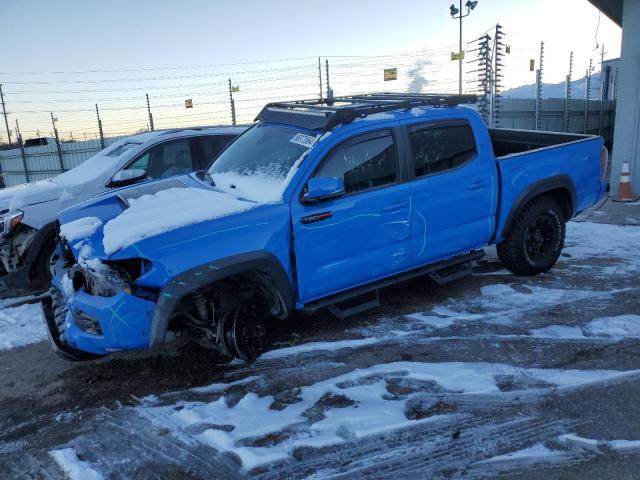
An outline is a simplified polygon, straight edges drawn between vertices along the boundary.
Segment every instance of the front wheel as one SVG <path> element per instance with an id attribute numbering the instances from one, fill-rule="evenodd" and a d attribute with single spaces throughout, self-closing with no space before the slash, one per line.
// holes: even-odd
<path id="1" fill-rule="evenodd" d="M 502 243 L 497 245 L 497 253 L 502 264 L 514 274 L 530 276 L 546 272 L 555 265 L 564 245 L 566 230 L 565 216 L 562 207 L 552 198 L 548 196 L 541 196 L 528 203 L 517 218 L 512 228 Z"/>

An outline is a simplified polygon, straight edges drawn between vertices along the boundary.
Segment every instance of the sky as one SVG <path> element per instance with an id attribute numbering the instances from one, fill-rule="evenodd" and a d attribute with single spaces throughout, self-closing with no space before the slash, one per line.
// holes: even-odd
<path id="1" fill-rule="evenodd" d="M 324 83 L 324 63 L 329 60 L 331 82 L 336 95 L 371 89 L 406 91 L 416 78 L 429 81 L 424 90 L 455 91 L 457 87 L 457 65 L 449 59 L 451 51 L 457 50 L 459 23 L 450 18 L 448 0 L 345 1 L 327 0 L 315 3 L 287 0 L 257 1 L 153 0 L 128 0 L 92 1 L 0 0 L 0 43 L 3 53 L 0 76 L 12 130 L 18 117 L 24 137 L 50 134 L 52 110 L 62 137 L 97 134 L 95 103 L 99 103 L 104 127 L 112 135 L 149 127 L 145 93 L 149 94 L 156 128 L 198 123 L 224 123 L 230 121 L 227 79 L 241 87 L 235 98 L 239 121 L 250 121 L 265 101 L 318 95 L 318 56 L 322 57 Z M 605 44 L 605 58 L 619 57 L 622 30 L 585 0 L 479 0 L 477 7 L 462 23 L 467 60 L 473 61 L 475 44 L 466 44 L 501 23 L 512 52 L 505 59 L 505 88 L 534 82 L 534 73 L 529 71 L 529 58 L 538 58 L 541 39 L 545 41 L 544 81 L 561 82 L 567 75 L 569 51 L 575 51 L 574 77 L 582 77 L 591 57 L 599 70 L 600 48 Z M 465 64 L 465 92 L 475 88 L 474 62 Z M 382 83 L 382 69 L 398 67 L 398 81 Z M 194 109 L 185 110 L 184 99 L 193 99 Z M 6 132 L 0 123 L 0 141 L 6 141 Z"/>

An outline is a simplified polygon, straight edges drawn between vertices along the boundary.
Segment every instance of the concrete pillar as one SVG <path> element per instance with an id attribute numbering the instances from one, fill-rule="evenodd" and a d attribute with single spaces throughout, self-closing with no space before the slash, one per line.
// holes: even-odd
<path id="1" fill-rule="evenodd" d="M 640 194 L 640 0 L 624 0 L 623 13 L 623 26 L 621 59 L 616 110 L 614 145 L 612 155 L 611 192 L 617 194 L 622 163 L 625 159 L 630 162 L 632 189 L 635 194 Z"/>

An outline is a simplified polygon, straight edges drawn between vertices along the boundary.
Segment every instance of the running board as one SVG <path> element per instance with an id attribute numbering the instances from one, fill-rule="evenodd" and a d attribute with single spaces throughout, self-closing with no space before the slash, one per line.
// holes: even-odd
<path id="1" fill-rule="evenodd" d="M 472 267 L 469 261 L 450 267 L 435 271 L 429 274 L 429 277 L 440 286 L 443 286 L 454 281 L 464 278 L 472 274 Z"/>
<path id="2" fill-rule="evenodd" d="M 440 285 L 444 285 L 460 278 L 467 276 L 471 273 L 470 262 L 480 259 L 484 256 L 484 250 L 477 250 L 461 256 L 432 264 L 386 278 L 366 285 L 305 304 L 300 312 L 307 314 L 312 314 L 322 309 L 327 308 L 340 319 L 345 318 L 378 306 L 379 302 L 378 290 L 395 284 L 421 276 L 430 275 L 433 280 Z M 359 303 L 355 303 L 357 298 L 364 296 L 369 293 L 368 299 Z M 350 300 L 348 307 L 340 306 Z M 371 298 L 371 294 L 375 294 L 375 298 Z"/>

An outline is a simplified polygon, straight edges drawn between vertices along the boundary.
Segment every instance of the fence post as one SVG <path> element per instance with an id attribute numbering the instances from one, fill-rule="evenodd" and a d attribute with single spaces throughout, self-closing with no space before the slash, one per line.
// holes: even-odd
<path id="1" fill-rule="evenodd" d="M 153 117 L 150 109 L 150 105 L 149 96 L 147 92 L 146 96 L 146 100 L 148 112 L 149 122 L 150 130 L 154 132 L 154 128 Z"/>
<path id="2" fill-rule="evenodd" d="M 600 103 L 599 116 L 598 135 L 602 135 L 603 114 L 605 97 L 604 96 L 605 90 L 604 86 L 605 79 L 604 70 L 605 72 L 604 63 L 605 47 L 603 43 L 601 53 L 601 62 L 600 67 L 601 65 L 600 76 Z"/>
<path id="3" fill-rule="evenodd" d="M 330 78 L 329 67 L 329 63 L 328 59 L 326 59 L 325 64 L 326 79 L 327 95 L 327 99 L 332 99 L 333 97 L 333 92 L 330 86 Z"/>
<path id="4" fill-rule="evenodd" d="M 571 92 L 572 94 L 571 86 L 572 79 L 573 59 L 574 53 L 572 50 L 570 53 L 569 72 L 566 77 L 565 100 L 565 126 L 564 131 L 569 133 L 571 124 Z"/>
<path id="5" fill-rule="evenodd" d="M 59 162 L 60 171 L 64 173 L 64 169 L 63 160 L 61 146 L 57 129 L 55 124 L 55 120 L 52 112 L 50 112 L 53 129 L 54 135 L 55 137 L 57 154 Z"/>
<path id="6" fill-rule="evenodd" d="M 9 128 L 7 116 L 5 105 L 2 88 L 2 84 L 0 84 L 0 100 L 2 105 L 4 120 L 5 123 L 9 146 L 11 147 L 12 144 L 11 139 L 10 129 Z"/>
<path id="7" fill-rule="evenodd" d="M 323 91 L 322 78 L 322 74 L 321 59 L 322 58 L 318 57 L 318 61 L 319 89 L 319 97 L 321 101 L 323 98 Z"/>
<path id="8" fill-rule="evenodd" d="M 593 60 L 590 58 L 589 67 L 586 72 L 585 100 L 584 115 L 583 133 L 586 134 L 589 129 L 590 124 L 589 120 L 590 111 L 590 107 L 589 103 L 591 86 L 591 72 L 593 68 Z"/>
<path id="9" fill-rule="evenodd" d="M 101 149 L 104 149 L 105 147 L 103 131 L 102 124 L 99 113 L 98 105 L 99 104 L 95 103 L 97 119 L 98 127 L 100 142 Z"/>
<path id="10" fill-rule="evenodd" d="M 501 62 L 503 55 L 503 51 L 504 43 L 502 42 L 503 34 L 501 25 L 497 24 L 495 29 L 494 50 L 494 75 L 493 88 L 492 119 L 492 126 L 495 128 L 499 127 L 500 119 L 500 101 L 501 97 L 500 92 L 502 86 L 500 82 L 503 76 L 500 69 L 504 66 Z"/>
<path id="11" fill-rule="evenodd" d="M 478 89 L 481 94 L 478 100 L 478 111 L 486 125 L 489 125 L 490 116 L 489 99 L 489 95 L 491 90 L 490 85 L 491 70 L 490 37 L 487 33 L 479 39 L 478 56 Z"/>
<path id="12" fill-rule="evenodd" d="M 19 127 L 18 119 L 16 119 L 16 139 L 21 151 L 21 155 L 25 177 L 26 183 L 29 183 L 30 179 L 27 163 L 26 154 Z"/>
<path id="13" fill-rule="evenodd" d="M 536 130 L 542 130 L 542 85 L 543 73 L 544 51 L 544 41 L 542 41 L 540 47 L 540 53 L 539 68 L 536 72 L 536 113 Z"/>
<path id="14" fill-rule="evenodd" d="M 230 105 L 232 121 L 232 125 L 236 126 L 236 119 L 235 102 L 233 96 L 233 89 L 231 80 L 230 77 L 228 81 L 229 87 L 229 91 Z"/>

